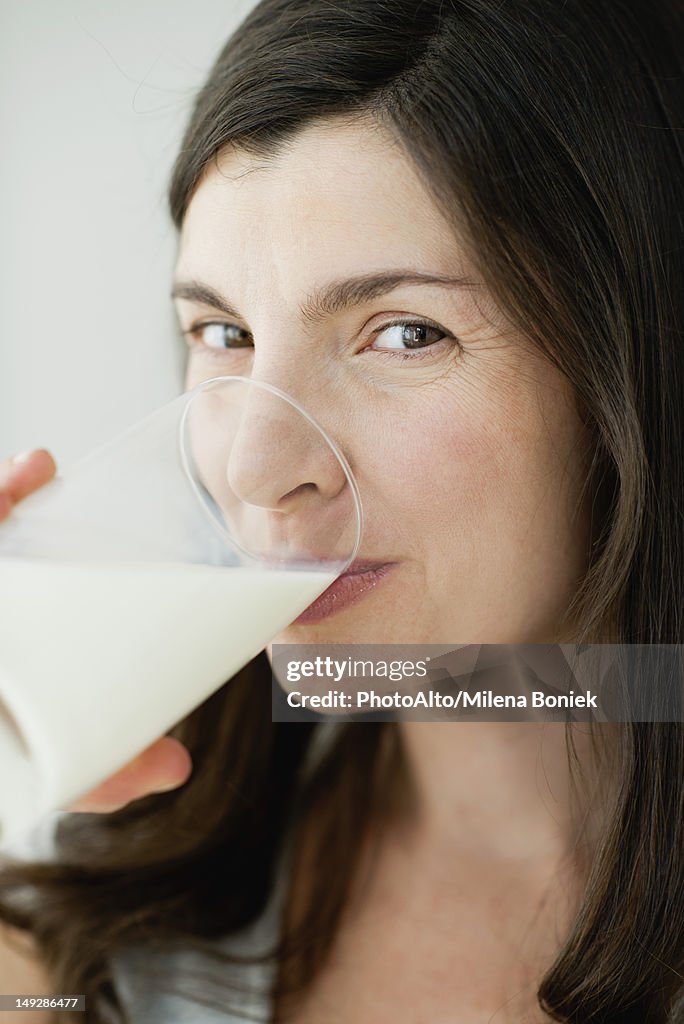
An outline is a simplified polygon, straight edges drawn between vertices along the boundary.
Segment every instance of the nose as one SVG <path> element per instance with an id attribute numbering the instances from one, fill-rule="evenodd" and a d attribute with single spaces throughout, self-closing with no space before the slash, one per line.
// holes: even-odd
<path id="1" fill-rule="evenodd" d="M 347 480 L 343 466 L 325 437 L 304 412 L 279 395 L 261 387 L 252 387 L 247 390 L 235 420 L 226 469 L 228 486 L 239 500 L 275 513 L 293 512 L 300 508 L 311 507 L 333 501 L 345 488 Z"/>
<path id="2" fill-rule="evenodd" d="M 258 559 L 275 562 L 348 564 L 358 550 L 362 527 L 361 499 L 344 454 L 310 415 L 279 389 L 254 378 L 228 377 L 212 380 L 195 394 L 184 435 L 192 471 L 212 500 L 208 508 L 244 554 Z"/>

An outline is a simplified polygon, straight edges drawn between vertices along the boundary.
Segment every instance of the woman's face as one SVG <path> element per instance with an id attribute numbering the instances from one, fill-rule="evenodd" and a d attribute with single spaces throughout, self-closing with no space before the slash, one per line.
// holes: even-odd
<path id="1" fill-rule="evenodd" d="M 331 434 L 346 455 L 361 491 L 365 521 L 359 559 L 392 565 L 375 586 L 319 621 L 293 624 L 277 638 L 279 642 L 500 643 L 565 641 L 557 626 L 586 565 L 588 547 L 587 508 L 579 502 L 586 473 L 584 433 L 568 383 L 506 320 L 405 156 L 386 130 L 365 121 L 352 126 L 328 120 L 307 128 L 265 162 L 228 148 L 208 168 L 191 201 L 183 225 L 176 278 L 177 310 L 190 347 L 186 386 L 226 373 L 253 377 L 290 393 Z M 372 275 L 388 278 L 370 288 L 345 286 L 333 301 L 313 312 L 310 305 L 335 283 L 357 281 Z M 323 486 L 322 480 L 310 465 L 300 482 Z"/>

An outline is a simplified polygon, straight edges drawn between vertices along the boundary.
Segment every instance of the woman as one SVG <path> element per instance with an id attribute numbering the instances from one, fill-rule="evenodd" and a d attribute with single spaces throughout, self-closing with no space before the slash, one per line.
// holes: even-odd
<path id="1" fill-rule="evenodd" d="M 365 501 L 364 558 L 391 568 L 351 605 L 280 634 L 283 642 L 605 642 L 678 644 L 683 640 L 682 413 L 684 354 L 679 338 L 683 299 L 681 91 L 682 16 L 673 3 L 526 0 L 513 5 L 474 0 L 348 0 L 262 0 L 223 49 L 199 98 L 176 165 L 169 198 L 181 240 L 173 294 L 189 349 L 187 386 L 223 373 L 253 375 L 289 391 L 323 422 L 348 455 Z M 583 733 L 571 726 L 432 723 L 273 724 L 269 716 L 269 652 L 262 654 L 125 772 L 73 809 L 113 813 L 65 816 L 59 826 L 56 864 L 8 866 L 0 877 L 3 920 L 29 934 L 57 992 L 87 993 L 86 1021 L 121 1020 L 129 969 L 142 980 L 131 1020 L 180 1020 L 179 1003 L 163 1003 L 157 953 L 181 976 L 189 949 L 225 954 L 210 988 L 214 1002 L 229 1001 L 229 952 L 247 954 L 250 931 L 283 896 L 272 961 L 271 1019 L 297 1022 L 558 1021 L 616 1024 L 684 1021 L 684 732 L 681 724 L 630 724 Z M 5 491 L 13 502 L 52 475 L 51 457 L 42 451 L 7 473 Z M 297 483 L 324 487 L 323 466 Z M 185 1003 L 193 1022 L 212 1011 Z M 159 781 L 177 784 L 172 792 L 151 793 Z"/>

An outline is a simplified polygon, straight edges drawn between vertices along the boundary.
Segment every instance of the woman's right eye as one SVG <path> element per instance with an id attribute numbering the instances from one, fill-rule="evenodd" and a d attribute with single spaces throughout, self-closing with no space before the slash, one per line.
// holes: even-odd
<path id="1" fill-rule="evenodd" d="M 248 332 L 234 324 L 223 322 L 205 322 L 194 325 L 183 333 L 192 343 L 215 350 L 222 350 L 251 347 L 251 336 Z"/>

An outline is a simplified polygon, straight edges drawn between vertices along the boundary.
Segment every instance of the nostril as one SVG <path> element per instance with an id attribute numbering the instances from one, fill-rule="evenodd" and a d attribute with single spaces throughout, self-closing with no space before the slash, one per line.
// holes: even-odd
<path id="1" fill-rule="evenodd" d="M 281 497 L 280 502 L 284 502 L 293 497 L 298 496 L 310 490 L 316 491 L 317 489 L 315 484 L 311 482 L 307 482 L 299 485 Z"/>

